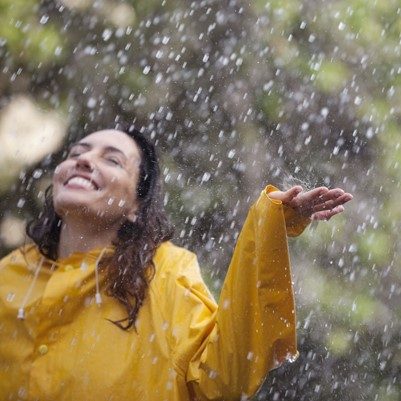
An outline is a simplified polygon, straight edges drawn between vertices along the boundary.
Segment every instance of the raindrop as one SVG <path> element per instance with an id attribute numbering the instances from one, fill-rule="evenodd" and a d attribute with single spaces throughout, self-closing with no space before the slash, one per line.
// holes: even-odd
<path id="1" fill-rule="evenodd" d="M 40 22 L 39 20 L 40 24 L 42 24 L 43 25 L 47 23 L 49 19 L 49 16 L 48 15 L 44 15 L 40 18 Z"/>
<path id="2" fill-rule="evenodd" d="M 210 177 L 211 177 L 210 173 L 206 172 L 205 173 L 204 172 L 201 180 L 203 182 L 205 182 L 209 181 Z"/>
<path id="3" fill-rule="evenodd" d="M 236 153 L 234 149 L 232 149 L 228 152 L 227 156 L 230 160 L 231 159 L 235 156 L 235 152 Z"/>
<path id="4" fill-rule="evenodd" d="M 349 247 L 348 251 L 351 253 L 355 253 L 357 251 L 357 247 L 356 244 L 352 243 Z"/>
<path id="5" fill-rule="evenodd" d="M 21 386 L 18 391 L 18 396 L 23 399 L 26 398 L 27 394 L 27 392 L 26 388 Z"/>
<path id="6" fill-rule="evenodd" d="M 217 378 L 218 375 L 216 371 L 214 370 L 210 370 L 209 375 L 208 375 L 211 380 L 212 378 L 212 380 Z"/>
<path id="7" fill-rule="evenodd" d="M 306 131 L 309 127 L 309 123 L 305 122 L 303 124 L 302 122 L 301 129 L 302 131 Z"/>
<path id="8" fill-rule="evenodd" d="M 41 177 L 43 173 L 43 170 L 39 169 L 35 169 L 37 170 L 34 170 L 33 175 L 32 175 L 34 179 L 37 179 Z"/>
<path id="9" fill-rule="evenodd" d="M 329 112 L 328 108 L 326 107 L 325 107 L 321 109 L 320 114 L 325 118 L 326 118 Z"/>
<path id="10" fill-rule="evenodd" d="M 97 100 L 95 98 L 91 97 L 88 99 L 87 106 L 90 108 L 94 108 L 96 106 L 97 102 Z"/>
<path id="11" fill-rule="evenodd" d="M 20 208 L 22 208 L 24 206 L 25 202 L 26 202 L 24 198 L 20 198 L 17 203 L 17 207 Z"/>
<path id="12" fill-rule="evenodd" d="M 88 268 L 88 264 L 84 261 L 83 261 L 80 266 L 80 268 L 82 271 L 86 271 Z"/>
<path id="13" fill-rule="evenodd" d="M 13 301 L 15 297 L 15 293 L 11 292 L 9 292 L 6 297 L 7 302 L 13 302 Z"/>
<path id="14" fill-rule="evenodd" d="M 110 29 L 105 29 L 102 34 L 102 37 L 104 41 L 108 41 L 111 38 L 112 34 L 112 30 Z"/>

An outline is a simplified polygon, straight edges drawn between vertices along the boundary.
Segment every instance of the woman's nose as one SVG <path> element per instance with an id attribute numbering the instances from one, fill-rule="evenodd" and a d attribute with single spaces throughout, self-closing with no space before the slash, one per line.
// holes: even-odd
<path id="1" fill-rule="evenodd" d="M 92 172 L 94 169 L 95 163 L 94 165 L 93 157 L 87 153 L 85 153 L 80 155 L 79 155 L 76 160 L 76 164 L 77 168 L 81 168 L 80 169 Z"/>

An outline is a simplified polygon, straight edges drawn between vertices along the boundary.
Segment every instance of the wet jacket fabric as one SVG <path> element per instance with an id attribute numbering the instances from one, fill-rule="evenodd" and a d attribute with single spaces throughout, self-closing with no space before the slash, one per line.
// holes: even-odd
<path id="1" fill-rule="evenodd" d="M 0 261 L 0 400 L 59 401 L 130 401 L 246 400 L 259 388 L 269 370 L 297 356 L 294 303 L 286 235 L 299 235 L 309 222 L 267 195 L 274 187 L 268 186 L 250 210 L 239 238 L 217 305 L 204 283 L 194 254 L 169 242 L 159 246 L 154 259 L 156 273 L 137 320 L 137 331 L 123 331 L 109 321 L 126 318 L 126 311 L 115 299 L 102 294 L 103 304 L 95 304 L 95 263 L 101 250 L 74 254 L 57 262 L 43 259 L 33 244 L 15 251 Z M 17 319 L 18 310 L 25 302 L 25 320 Z M 100 289 L 104 283 L 104 276 L 100 274 Z"/>

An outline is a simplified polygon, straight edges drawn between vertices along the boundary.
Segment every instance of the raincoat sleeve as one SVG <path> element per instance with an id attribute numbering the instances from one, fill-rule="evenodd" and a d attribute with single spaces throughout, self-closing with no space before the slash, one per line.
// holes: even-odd
<path id="1" fill-rule="evenodd" d="M 201 278 L 195 256 L 191 261 L 187 260 L 186 273 L 177 279 L 175 299 L 176 317 L 175 325 L 177 338 L 175 357 L 176 366 L 182 373 L 195 400 L 244 400 L 253 395 L 261 385 L 268 371 L 278 366 L 285 361 L 295 359 L 297 355 L 294 301 L 287 243 L 287 234 L 294 235 L 301 233 L 309 221 L 295 216 L 292 211 L 286 211 L 281 202 L 270 198 L 267 194 L 276 189 L 269 185 L 250 210 L 238 239 L 233 256 L 222 290 L 218 307 L 213 301 L 210 294 Z"/>

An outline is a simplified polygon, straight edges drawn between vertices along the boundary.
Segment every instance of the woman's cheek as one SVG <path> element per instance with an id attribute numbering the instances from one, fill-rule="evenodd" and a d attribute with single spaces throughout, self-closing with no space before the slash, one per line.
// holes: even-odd
<path id="1" fill-rule="evenodd" d="M 68 170 L 68 163 L 65 161 L 56 166 L 56 167 L 54 171 L 52 179 L 52 183 L 54 187 L 58 185 L 61 186 L 64 184 L 67 179 Z"/>

